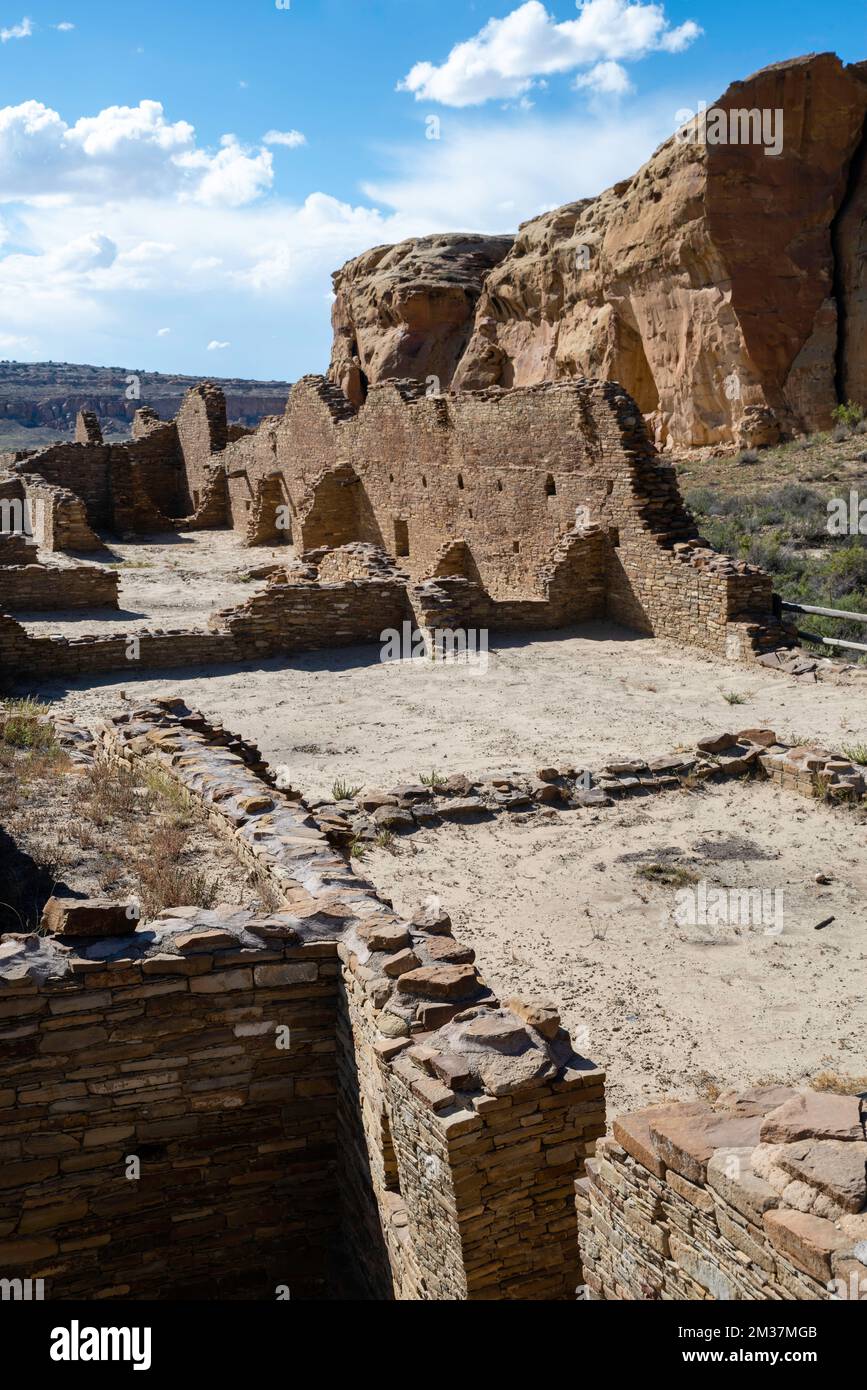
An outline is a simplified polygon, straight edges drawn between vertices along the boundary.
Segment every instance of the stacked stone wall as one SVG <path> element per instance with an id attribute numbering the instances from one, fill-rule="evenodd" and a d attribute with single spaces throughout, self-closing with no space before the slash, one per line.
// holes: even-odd
<path id="1" fill-rule="evenodd" d="M 78 608 L 118 608 L 119 577 L 116 571 L 89 565 L 50 566 L 35 563 L 14 565 L 0 564 L 0 611 L 43 611 Z M 0 548 L 0 561 L 6 558 Z"/>
<path id="2" fill-rule="evenodd" d="M 117 943 L 111 960 L 103 949 L 66 952 L 47 978 L 39 979 L 40 965 L 0 984 L 0 1143 L 4 1155 L 0 1218 L 0 1268 L 7 1277 L 43 1277 L 48 1298 L 275 1298 L 281 1284 L 297 1296 L 321 1296 L 326 1287 L 327 1261 L 336 1221 L 333 1039 L 337 965 L 319 947 L 257 941 L 245 925 L 238 941 L 214 915 L 189 912 L 157 923 L 158 941 Z M 290 1029 L 291 1045 L 283 1052 L 276 1045 L 279 1028 Z"/>
<path id="3" fill-rule="evenodd" d="M 554 1010 L 516 1000 L 503 1009 L 478 977 L 470 952 L 453 939 L 446 914 L 430 909 L 403 923 L 330 846 L 292 790 L 276 791 L 256 751 L 173 699 L 113 719 L 99 734 L 108 757 L 153 760 L 203 807 L 240 854 L 266 875 L 286 905 L 266 917 L 238 909 L 175 909 L 121 937 L 94 943 L 17 936 L 0 961 L 0 1029 L 11 1046 L 0 1082 L 0 1137 L 7 1160 L 0 1263 L 21 1278 L 45 1278 L 52 1296 L 157 1297 L 274 1297 L 277 1284 L 305 1297 L 323 1291 L 338 1216 L 357 1284 L 368 1296 L 405 1299 L 570 1298 L 580 1277 L 572 1211 L 572 1182 L 604 1129 L 603 1075 L 574 1052 Z M 124 1171 L 136 1153 L 143 1163 L 137 1184 Z M 275 1047 L 275 1034 L 288 1026 L 292 1042 L 286 1050 Z"/>
<path id="4" fill-rule="evenodd" d="M 588 1166 L 588 1175 L 576 1184 L 579 1238 L 586 1283 L 593 1298 L 624 1300 L 861 1300 L 867 1297 L 867 1140 L 859 1097 L 800 1091 L 780 1086 L 723 1095 L 713 1106 L 699 1102 L 661 1104 L 619 1117 Z"/>

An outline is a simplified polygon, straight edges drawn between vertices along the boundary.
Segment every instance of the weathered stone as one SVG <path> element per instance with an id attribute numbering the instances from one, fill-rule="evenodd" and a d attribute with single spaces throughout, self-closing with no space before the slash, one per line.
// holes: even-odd
<path id="1" fill-rule="evenodd" d="M 834 1253 L 847 1248 L 850 1243 L 845 1236 L 839 1233 L 831 1222 L 811 1215 L 784 1209 L 775 1209 L 765 1213 L 763 1219 L 764 1228 L 774 1248 L 784 1254 L 801 1270 L 824 1283 L 831 1278 L 831 1258 Z"/>
<path id="2" fill-rule="evenodd" d="M 707 1165 L 707 1185 L 719 1194 L 723 1200 L 753 1223 L 760 1226 L 765 1212 L 778 1205 L 780 1197 L 767 1182 L 752 1172 L 751 1164 L 752 1148 L 747 1147 L 718 1149 L 712 1156 Z"/>
<path id="3" fill-rule="evenodd" d="M 420 996 L 431 999 L 460 999 L 470 997 L 478 988 L 477 972 L 473 966 L 442 965 L 419 968 L 401 976 L 398 982 L 398 988 L 402 993 Z"/>
<path id="4" fill-rule="evenodd" d="M 843 1210 L 854 1214 L 862 1211 L 867 1204 L 867 1143 L 836 1140 L 805 1140 L 778 1146 L 777 1164 L 799 1181 L 827 1195 Z"/>
<path id="5" fill-rule="evenodd" d="M 864 1135 L 858 1098 L 821 1092 L 802 1092 L 781 1105 L 767 1116 L 761 1128 L 761 1142 L 784 1144 L 807 1138 L 837 1139 L 847 1141 L 864 1140 Z"/>
<path id="6" fill-rule="evenodd" d="M 391 977 L 397 977 L 419 968 L 420 964 L 418 956 L 410 949 L 405 949 L 380 960 L 380 965 L 384 972 Z"/>
<path id="7" fill-rule="evenodd" d="M 656 1113 L 650 1116 L 650 1132 L 657 1152 L 664 1163 L 691 1181 L 704 1184 L 707 1176 L 707 1164 L 717 1148 L 736 1148 L 758 1143 L 762 1117 L 750 1115 L 742 1116 L 729 1112 L 718 1113 L 708 1110 L 704 1113 L 686 1113 L 682 1111 L 665 1114 Z"/>
<path id="8" fill-rule="evenodd" d="M 553 1005 L 541 1001 L 527 1000 L 514 995 L 504 1002 L 509 1009 L 547 1039 L 551 1040 L 556 1037 L 561 1025 L 560 1014 Z"/>
<path id="9" fill-rule="evenodd" d="M 135 917 L 129 914 L 127 904 L 101 898 L 80 898 L 63 896 L 56 894 L 48 899 L 43 910 L 42 928 L 55 935 L 97 937 L 130 936 L 136 925 Z"/>

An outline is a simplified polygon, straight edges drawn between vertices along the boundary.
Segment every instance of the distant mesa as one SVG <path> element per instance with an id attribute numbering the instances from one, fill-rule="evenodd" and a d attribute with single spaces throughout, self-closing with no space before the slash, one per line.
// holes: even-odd
<path id="1" fill-rule="evenodd" d="M 0 362 L 0 443 L 10 447 L 35 447 L 57 437 L 74 436 L 79 410 L 93 413 L 104 436 L 129 437 L 136 410 L 147 405 L 163 418 L 174 418 L 187 391 L 198 383 L 199 377 L 137 371 L 131 368 L 62 363 L 24 363 L 5 361 Z M 225 393 L 229 424 L 254 428 L 264 416 L 283 413 L 291 384 L 283 381 L 259 381 L 233 378 L 213 380 Z"/>

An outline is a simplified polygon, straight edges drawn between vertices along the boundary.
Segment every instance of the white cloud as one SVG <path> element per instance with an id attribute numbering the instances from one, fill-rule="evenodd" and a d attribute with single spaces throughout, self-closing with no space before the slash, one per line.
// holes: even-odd
<path id="1" fill-rule="evenodd" d="M 426 61 L 416 63 L 397 89 L 412 92 L 418 101 L 426 100 L 456 107 L 478 105 L 492 99 L 521 97 L 542 77 L 608 61 L 637 60 L 654 51 L 680 52 L 702 32 L 692 20 L 672 29 L 661 3 L 646 3 L 642 0 L 576 0 L 579 18 L 558 23 L 539 0 L 529 0 L 503 18 L 490 20 L 474 38 L 456 45 L 440 67 Z"/>
<path id="2" fill-rule="evenodd" d="M 212 156 L 201 150 L 186 152 L 177 156 L 173 162 L 181 169 L 194 174 L 202 173 L 192 197 L 204 205 L 238 207 L 252 201 L 273 184 L 273 156 L 264 148 L 254 155 L 239 143 L 234 136 L 223 136 L 222 149 Z"/>
<path id="3" fill-rule="evenodd" d="M 586 73 L 578 76 L 573 85 L 576 90 L 586 89 L 599 94 L 622 95 L 633 89 L 628 74 L 622 64 L 609 60 L 597 64 Z"/>
<path id="4" fill-rule="evenodd" d="M 150 193 L 156 196 L 182 196 L 212 207 L 223 203 L 234 207 L 253 200 L 273 184 L 272 154 L 267 150 L 252 151 L 241 145 L 233 135 L 224 136 L 216 154 L 197 147 L 194 127 L 186 121 L 167 122 L 161 102 L 142 100 L 137 107 L 112 106 L 68 125 L 57 112 L 35 100 L 0 109 L 0 201 L 32 200 L 36 198 L 117 199 Z"/>
<path id="5" fill-rule="evenodd" d="M 64 21 L 57 24 L 55 27 L 59 32 L 68 32 L 75 29 L 75 24 L 67 21 Z"/>
<path id="6" fill-rule="evenodd" d="M 278 145 L 290 148 L 296 148 L 307 144 L 307 140 L 303 133 L 296 130 L 292 130 L 283 132 L 271 129 L 262 138 L 262 144 L 267 145 Z"/>
<path id="7" fill-rule="evenodd" d="M 167 327 L 164 327 L 157 330 L 157 336 L 161 338 L 171 335 L 171 329 Z"/>
<path id="8" fill-rule="evenodd" d="M 5 43 L 11 40 L 25 38 L 33 35 L 33 25 L 31 19 L 24 17 L 19 24 L 6 28 L 0 28 L 0 42 Z"/>
<path id="9" fill-rule="evenodd" d="M 242 200 L 269 175 L 265 164 L 236 180 L 236 160 L 246 158 L 236 138 L 228 135 L 218 153 L 197 150 L 193 127 L 166 121 L 161 111 L 119 115 L 66 125 L 57 114 L 35 102 L 0 114 L 0 189 L 9 187 L 9 168 L 26 192 L 0 209 L 6 229 L 0 224 L 0 318 L 4 335 L 27 340 L 26 357 L 100 362 L 137 360 L 135 345 L 151 342 L 154 368 L 206 374 L 223 347 L 208 348 L 208 342 L 231 344 L 232 367 L 249 375 L 292 377 L 327 367 L 330 332 L 325 302 L 332 272 L 345 261 L 375 245 L 445 230 L 511 232 L 520 221 L 561 203 L 592 195 L 633 171 L 669 132 L 676 101 L 667 93 L 635 112 L 583 114 L 552 122 L 532 113 L 449 120 L 448 140 L 411 142 L 378 152 L 382 175 L 353 203 L 316 190 L 298 203 L 276 195 Z M 214 303 L 219 302 L 223 340 L 212 336 Z M 177 169 L 173 159 L 193 154 L 192 168 Z M 129 177 L 137 158 L 143 173 Z"/>
<path id="10" fill-rule="evenodd" d="M 71 241 L 49 253 L 52 264 L 57 271 L 78 273 L 110 267 L 117 257 L 117 246 L 109 237 L 101 233 L 90 233 Z"/>
<path id="11" fill-rule="evenodd" d="M 227 349 L 231 346 L 231 343 L 227 341 L 211 340 L 207 346 L 207 351 L 215 351 Z"/>
<path id="12" fill-rule="evenodd" d="M 23 353 L 30 350 L 32 346 L 32 340 L 22 336 L 6 334 L 0 334 L 0 351 L 8 352 Z"/>
<path id="13" fill-rule="evenodd" d="M 364 193 L 380 205 L 393 209 L 401 222 L 413 222 L 415 232 L 441 229 L 493 232 L 512 232 L 519 223 L 547 209 L 596 194 L 624 177 L 630 176 L 669 134 L 671 127 L 670 98 L 643 103 L 640 111 L 617 112 L 609 104 L 604 112 L 552 120 L 533 115 L 514 117 L 506 127 L 502 119 L 450 125 L 448 141 L 425 142 L 425 158 L 420 161 L 417 147 L 390 150 L 392 176 L 365 182 Z"/>

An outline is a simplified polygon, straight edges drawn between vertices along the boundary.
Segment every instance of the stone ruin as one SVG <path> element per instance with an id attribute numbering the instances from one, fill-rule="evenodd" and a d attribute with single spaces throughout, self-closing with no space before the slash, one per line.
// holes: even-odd
<path id="1" fill-rule="evenodd" d="M 78 769 L 102 758 L 157 768 L 273 887 L 280 905 L 274 910 L 177 907 L 143 923 L 121 903 L 75 897 L 57 887 L 45 906 L 42 934 L 8 934 L 0 945 L 0 1130 L 4 1161 L 0 1219 L 0 1270 L 20 1279 L 45 1279 L 49 1298 L 249 1298 L 361 1298 L 413 1300 L 863 1299 L 867 1293 L 867 1115 L 860 1099 L 769 1085 L 707 1102 L 665 1103 L 615 1118 L 606 1138 L 605 1074 L 574 1049 L 553 1005 L 520 998 L 499 1001 L 485 984 L 437 898 L 401 919 L 331 841 L 332 817 L 312 813 L 295 788 L 279 787 L 257 748 L 167 696 L 86 729 L 58 719 L 56 734 Z M 703 741 L 693 758 L 674 757 L 655 770 L 658 795 L 703 767 L 706 777 L 747 777 L 762 769 L 793 789 L 816 795 L 824 778 L 840 781 L 829 754 L 810 785 L 802 777 L 803 751 L 778 744 L 770 730 L 749 730 Z M 655 768 L 615 766 L 603 778 L 607 794 L 643 794 Z M 418 810 L 430 789 L 403 787 L 381 800 Z M 127 1182 L 122 1157 L 132 1151 L 144 1161 L 139 1182 Z M 863 798 L 863 776 L 839 790 Z M 467 791 L 441 788 L 441 801 Z"/>
<path id="2" fill-rule="evenodd" d="M 269 576 L 268 586 L 239 608 L 214 615 L 209 630 L 141 635 L 142 666 L 240 660 L 315 646 L 377 640 L 380 631 L 410 617 L 422 629 L 433 626 L 502 630 L 556 629 L 597 618 L 699 647 L 722 659 L 751 660 L 793 645 L 793 636 L 775 612 L 771 578 L 755 566 L 717 554 L 702 540 L 680 496 L 673 469 L 659 459 L 634 400 L 616 383 L 580 380 L 505 391 L 501 388 L 434 397 L 412 384 L 393 380 L 372 387 L 359 408 L 322 377 L 305 377 L 292 388 L 283 417 L 267 417 L 255 431 L 227 426 L 224 394 L 208 382 L 188 392 L 176 420 L 163 423 L 149 407 L 137 411 L 130 442 L 104 444 L 95 420 L 80 418 L 76 441 L 0 459 L 0 494 L 28 505 L 38 517 L 39 543 L 48 550 L 97 553 L 110 533 L 126 538 L 168 531 L 230 527 L 245 546 L 292 544 L 298 556 L 315 558 L 317 580 L 306 563 Z M 0 582 L 0 662 L 6 669 L 64 673 L 122 668 L 127 659 L 122 638 L 31 639 L 9 613 L 29 605 L 13 596 L 4 606 Z M 380 555 L 376 564 L 354 574 L 351 561 L 325 560 L 326 553 L 361 546 Z M 56 586 L 57 607 L 64 606 L 65 580 Z"/>

